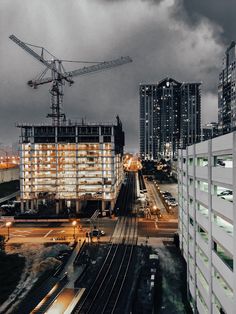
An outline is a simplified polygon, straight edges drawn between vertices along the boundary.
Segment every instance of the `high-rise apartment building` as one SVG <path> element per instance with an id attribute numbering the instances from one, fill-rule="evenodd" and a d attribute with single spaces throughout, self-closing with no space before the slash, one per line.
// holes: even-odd
<path id="1" fill-rule="evenodd" d="M 57 212 L 67 204 L 79 211 L 83 202 L 91 200 L 96 200 L 102 204 L 102 209 L 113 209 L 123 178 L 123 158 L 124 134 L 120 120 L 117 117 L 117 124 L 70 124 L 57 126 L 47 125 L 18 125 L 21 129 L 20 152 L 20 177 L 22 209 L 37 208 L 40 203 L 48 201 L 55 204 Z"/>
<path id="2" fill-rule="evenodd" d="M 181 94 L 180 111 L 179 116 L 180 114 L 180 147 L 185 149 L 185 147 L 201 141 L 201 98 L 200 87 L 201 83 L 183 83 L 181 86 Z"/>
<path id="3" fill-rule="evenodd" d="M 225 134 L 230 132 L 236 129 L 236 45 L 233 41 L 226 51 L 223 60 L 223 66 L 219 76 L 218 95 L 218 114 L 219 130 L 220 134 Z"/>
<path id="4" fill-rule="evenodd" d="M 142 159 L 156 160 L 162 158 L 176 158 L 178 148 L 200 141 L 201 129 L 200 130 L 201 114 L 201 106 L 200 83 L 181 83 L 171 78 L 167 78 L 156 84 L 140 84 L 140 155 Z"/>
<path id="5" fill-rule="evenodd" d="M 208 123 L 203 126 L 202 131 L 202 140 L 204 140 L 204 141 L 218 136 L 219 134 L 218 127 L 218 123 L 216 122 L 210 122 L 212 123 Z"/>
<path id="6" fill-rule="evenodd" d="M 233 132 L 196 144 L 189 146 L 184 150 L 179 150 L 178 165 L 179 220 L 179 229 L 180 249 L 187 265 L 187 274 L 188 296 L 193 308 L 194 313 L 234 314 L 236 307 L 236 239 L 235 235 L 236 219 L 236 153 L 235 149 L 236 141 L 236 132 Z"/>

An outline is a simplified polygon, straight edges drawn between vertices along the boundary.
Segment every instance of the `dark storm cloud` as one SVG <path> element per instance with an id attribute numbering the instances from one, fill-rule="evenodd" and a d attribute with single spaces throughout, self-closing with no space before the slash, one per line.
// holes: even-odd
<path id="1" fill-rule="evenodd" d="M 236 1 L 234 0 L 190 0 L 192 1 L 187 0 L 183 0 L 183 3 L 189 17 L 193 23 L 197 23 L 203 16 L 209 18 L 209 19 L 222 27 L 221 39 L 228 45 L 231 41 L 236 39 L 236 21 L 235 17 L 236 7 Z"/>
<path id="2" fill-rule="evenodd" d="M 17 135 L 14 125 L 15 121 L 34 122 L 41 122 L 49 110 L 49 86 L 43 86 L 34 91 L 25 84 L 44 68 L 7 38 L 11 33 L 15 34 L 24 41 L 44 46 L 59 58 L 77 60 L 108 60 L 129 54 L 135 61 L 130 64 L 94 75 L 75 78 L 75 84 L 71 87 L 65 87 L 64 111 L 72 118 L 79 118 L 86 117 L 88 121 L 111 121 L 117 113 L 121 117 L 126 133 L 127 148 L 136 149 L 138 145 L 138 113 L 139 107 L 138 92 L 139 82 L 156 82 L 167 76 L 171 76 L 181 81 L 203 81 L 203 121 L 215 120 L 217 109 L 217 79 L 222 55 L 225 47 L 218 40 L 216 34 L 221 35 L 221 28 L 214 22 L 199 15 L 198 19 L 193 22 L 192 14 L 188 13 L 188 8 L 184 8 L 181 0 L 119 0 L 115 1 L 105 0 L 69 0 L 57 0 L 57 6 L 53 0 L 1 0 L 0 21 L 0 64 L 2 80 L 0 86 L 0 142 L 16 141 Z M 72 63 L 72 67 L 79 66 Z"/>

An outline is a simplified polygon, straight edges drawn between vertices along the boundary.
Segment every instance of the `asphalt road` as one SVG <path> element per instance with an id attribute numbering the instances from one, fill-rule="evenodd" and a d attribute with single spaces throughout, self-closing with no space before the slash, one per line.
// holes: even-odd
<path id="1" fill-rule="evenodd" d="M 178 184 L 174 183 L 169 183 L 171 184 L 159 184 L 161 190 L 164 191 L 169 191 L 176 199 L 177 201 L 178 199 Z"/>
<path id="2" fill-rule="evenodd" d="M 19 239 L 36 238 L 41 238 L 45 241 L 55 238 L 55 239 L 60 238 L 73 238 L 74 232 L 74 228 L 71 224 L 61 223 L 63 224 L 55 223 L 49 223 L 51 224 L 45 223 L 46 224 L 40 223 L 14 223 L 9 229 L 10 237 L 10 241 L 14 239 L 15 241 L 18 237 Z M 105 231 L 106 237 L 110 237 L 113 231 L 115 224 L 116 220 L 104 219 L 99 219 L 99 222 L 96 223 L 96 226 L 90 224 L 89 222 L 83 221 L 78 222 L 77 226 L 75 229 L 75 237 L 85 237 L 86 232 L 88 232 L 95 227 L 96 227 Z M 3 226 L 0 229 L 0 234 L 7 237 L 8 233 L 8 229 Z"/>
<path id="3" fill-rule="evenodd" d="M 161 222 L 149 221 L 144 219 L 140 219 L 138 225 L 138 235 L 141 237 L 167 237 L 173 237 L 178 227 L 178 224 L 175 222 Z"/>

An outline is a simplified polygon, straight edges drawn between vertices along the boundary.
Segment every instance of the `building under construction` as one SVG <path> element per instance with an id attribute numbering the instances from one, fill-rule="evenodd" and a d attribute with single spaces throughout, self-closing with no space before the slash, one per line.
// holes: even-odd
<path id="1" fill-rule="evenodd" d="M 44 84 L 51 84 L 50 93 L 51 99 L 50 106 L 52 112 L 46 116 L 52 119 L 52 124 L 42 125 L 17 125 L 21 128 L 20 153 L 21 210 L 38 208 L 39 204 L 48 202 L 55 205 L 57 213 L 66 206 L 71 208 L 75 207 L 78 213 L 85 201 L 96 200 L 102 204 L 102 210 L 113 209 L 123 178 L 123 158 L 124 136 L 120 119 L 117 116 L 117 124 L 80 124 L 67 122 L 65 114 L 61 112 L 65 85 L 73 85 L 75 77 L 91 74 L 110 69 L 132 62 L 132 59 L 128 56 L 109 61 L 97 62 L 62 60 L 56 57 L 43 47 L 27 43 L 22 41 L 14 35 L 8 37 L 31 56 L 46 67 L 35 79 L 28 81 L 28 85 L 35 89 Z M 66 71 L 64 66 L 65 62 L 91 63 L 92 65 L 70 71 Z M 51 72 L 49 76 L 46 75 L 49 70 Z"/>
<path id="2" fill-rule="evenodd" d="M 21 128 L 20 145 L 20 172 L 21 194 L 21 210 L 37 209 L 40 203 L 44 204 L 48 201 L 55 206 L 57 213 L 66 206 L 71 208 L 75 208 L 77 213 L 80 211 L 84 203 L 90 200 L 97 200 L 101 204 L 102 210 L 108 209 L 112 210 L 114 206 L 123 178 L 123 158 L 124 136 L 121 120 L 117 116 L 117 124 L 103 124 L 67 123 L 59 126 L 47 125 L 30 125 L 22 124 L 17 126 Z"/>

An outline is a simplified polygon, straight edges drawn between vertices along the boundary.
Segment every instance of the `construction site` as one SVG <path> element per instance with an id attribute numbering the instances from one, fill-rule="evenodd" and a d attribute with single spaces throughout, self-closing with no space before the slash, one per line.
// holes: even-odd
<path id="1" fill-rule="evenodd" d="M 96 209 L 101 210 L 104 215 L 112 212 L 123 180 L 123 160 L 124 134 L 120 117 L 116 118 L 116 124 L 104 123 L 85 123 L 82 118 L 80 122 L 71 122 L 62 111 L 64 88 L 67 83 L 70 87 L 74 82 L 74 77 L 90 74 L 106 70 L 132 62 L 131 57 L 122 57 L 111 61 L 99 62 L 60 60 L 43 47 L 25 43 L 13 35 L 8 37 L 17 45 L 46 67 L 35 79 L 28 81 L 28 85 L 34 89 L 45 84 L 50 84 L 50 105 L 51 111 L 46 117 L 51 119 L 51 123 L 35 125 L 20 123 L 16 126 L 21 129 L 20 140 L 20 196 L 22 213 L 32 210 L 37 212 L 43 206 L 53 207 L 58 215 L 62 209 L 78 213 L 86 207 L 88 202 L 96 202 Z M 64 62 L 87 63 L 93 64 L 71 71 L 65 71 Z M 49 70 L 50 75 L 46 76 Z"/>
<path id="2" fill-rule="evenodd" d="M 123 178 L 123 157 L 124 135 L 120 121 L 117 117 L 117 125 L 86 125 L 80 124 L 76 125 L 50 126 L 19 126 L 21 129 L 20 162 L 21 200 L 21 210 L 38 209 L 40 204 L 55 203 L 57 214 L 63 207 L 72 208 L 76 208 L 77 214 L 88 201 L 96 200 L 98 205 L 103 211 L 113 209 Z"/>

